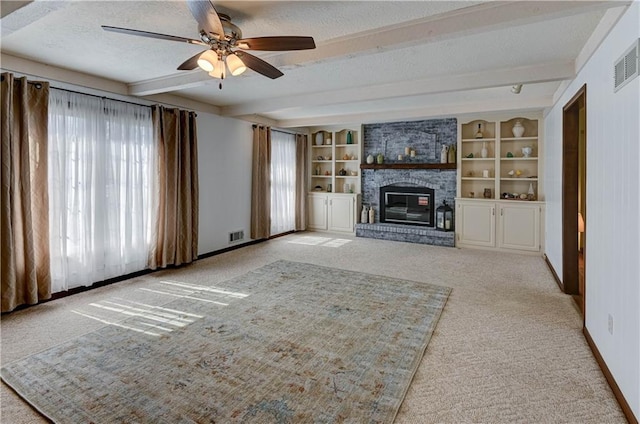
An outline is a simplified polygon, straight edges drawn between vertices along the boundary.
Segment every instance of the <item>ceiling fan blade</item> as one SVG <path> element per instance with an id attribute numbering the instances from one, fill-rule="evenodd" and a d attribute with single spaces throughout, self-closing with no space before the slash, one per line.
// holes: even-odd
<path id="1" fill-rule="evenodd" d="M 199 58 L 204 52 L 199 52 L 182 63 L 177 69 L 178 70 L 192 70 L 198 67 L 198 63 L 197 62 Z"/>
<path id="2" fill-rule="evenodd" d="M 163 34 L 132 29 L 115 27 L 111 26 L 102 25 L 103 30 L 107 31 L 120 33 L 125 34 L 165 40 L 181 42 L 185 42 L 190 44 L 207 45 L 203 42 L 199 40 L 183 37 Z"/>
<path id="3" fill-rule="evenodd" d="M 278 78 L 284 75 L 281 71 L 265 61 L 257 57 L 246 52 L 240 51 L 236 51 L 235 53 L 242 61 L 247 67 L 259 73 L 272 79 Z"/>
<path id="4" fill-rule="evenodd" d="M 299 50 L 312 49 L 316 48 L 316 47 L 313 37 L 299 36 L 272 36 L 266 37 L 247 38 L 238 40 L 237 45 L 240 48 L 252 50 L 273 51 Z"/>
<path id="5" fill-rule="evenodd" d="M 187 4 L 190 11 L 193 16 L 198 23 L 199 27 L 209 33 L 217 34 L 221 39 L 224 39 L 224 30 L 218 14 L 210 0 L 187 0 Z"/>

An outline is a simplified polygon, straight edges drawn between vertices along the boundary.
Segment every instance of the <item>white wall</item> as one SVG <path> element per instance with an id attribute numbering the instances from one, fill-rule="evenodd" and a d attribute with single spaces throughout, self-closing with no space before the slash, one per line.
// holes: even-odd
<path id="1" fill-rule="evenodd" d="M 199 219 L 199 231 L 198 254 L 204 254 L 249 241 L 250 227 L 252 151 L 252 132 L 251 123 L 235 119 L 222 117 L 207 113 L 198 112 L 197 123 L 198 127 Z M 245 240 L 229 244 L 229 232 L 244 230 Z"/>
<path id="2" fill-rule="evenodd" d="M 545 177 L 547 206 L 546 237 L 546 254 L 560 277 L 562 273 L 562 108 L 583 85 L 587 84 L 587 143 L 586 280 L 586 327 L 636 417 L 640 417 L 640 218 L 640 78 L 636 78 L 616 93 L 613 92 L 613 64 L 640 36 L 640 2 L 634 2 L 620 20 L 545 118 Z M 608 315 L 614 317 L 613 335 L 608 332 Z"/>

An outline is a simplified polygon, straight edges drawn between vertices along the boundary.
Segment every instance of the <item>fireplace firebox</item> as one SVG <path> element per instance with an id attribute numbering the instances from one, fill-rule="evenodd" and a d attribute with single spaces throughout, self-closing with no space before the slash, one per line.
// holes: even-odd
<path id="1" fill-rule="evenodd" d="M 401 224 L 434 227 L 434 190 L 426 187 L 407 187 L 393 186 L 380 187 L 380 222 L 395 223 Z"/>

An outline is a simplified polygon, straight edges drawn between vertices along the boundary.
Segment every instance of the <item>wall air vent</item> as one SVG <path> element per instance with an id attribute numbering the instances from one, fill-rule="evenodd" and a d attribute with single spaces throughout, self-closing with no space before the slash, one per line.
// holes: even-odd
<path id="1" fill-rule="evenodd" d="M 229 233 L 229 243 L 232 243 L 243 240 L 244 238 L 244 231 L 242 230 L 238 230 L 240 231 L 237 231 Z"/>
<path id="2" fill-rule="evenodd" d="M 638 76 L 639 72 L 640 42 L 640 38 L 614 63 L 614 92 L 616 92 L 633 79 Z"/>

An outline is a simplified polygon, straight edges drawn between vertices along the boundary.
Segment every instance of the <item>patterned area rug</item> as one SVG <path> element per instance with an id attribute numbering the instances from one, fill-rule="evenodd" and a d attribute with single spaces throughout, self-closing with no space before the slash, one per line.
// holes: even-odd
<path id="1" fill-rule="evenodd" d="M 1 371 L 2 379 L 50 420 L 62 423 L 199 423 L 228 422 L 277 423 L 321 422 L 388 423 L 393 421 L 428 343 L 450 292 L 446 287 L 287 261 L 278 261 L 223 283 L 220 287 L 200 286 L 198 290 L 161 306 L 144 305 L 132 301 L 106 302 L 101 307 L 124 310 L 131 318 L 5 366 Z M 172 281 L 165 284 L 191 289 L 193 285 Z"/>

